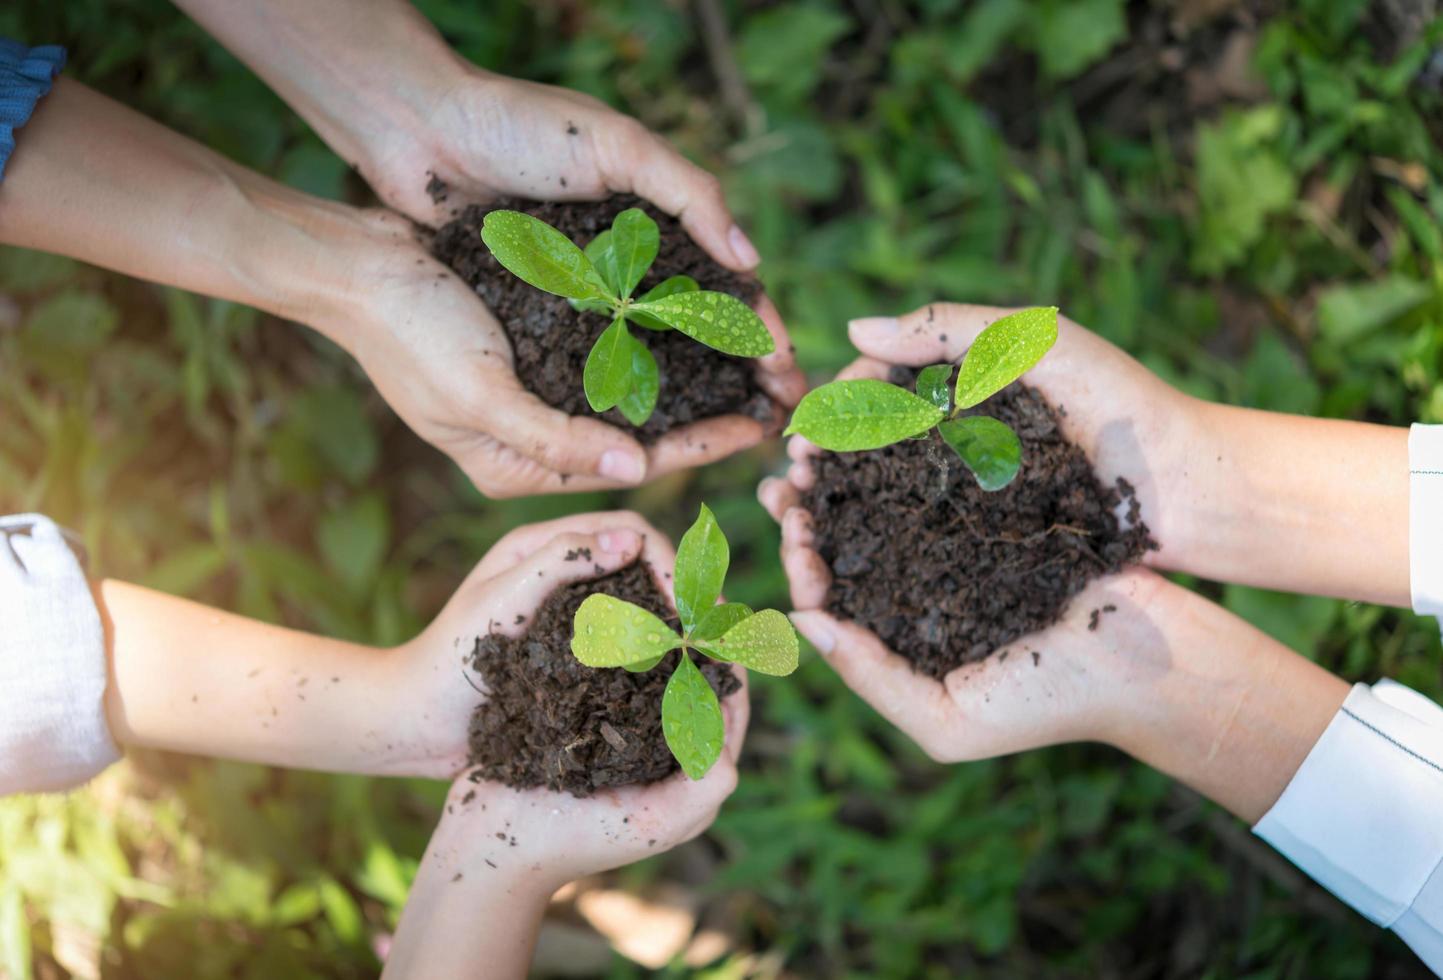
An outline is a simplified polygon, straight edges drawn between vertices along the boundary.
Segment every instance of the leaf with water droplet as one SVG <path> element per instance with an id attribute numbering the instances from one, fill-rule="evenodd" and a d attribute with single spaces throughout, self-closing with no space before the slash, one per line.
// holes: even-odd
<path id="1" fill-rule="evenodd" d="M 711 607 L 701 618 L 690 634 L 692 639 L 699 642 L 718 638 L 744 619 L 754 614 L 753 610 L 743 603 L 730 602 Z"/>
<path id="2" fill-rule="evenodd" d="M 786 676 L 797 669 L 799 654 L 799 643 L 794 629 L 785 615 L 776 610 L 764 610 L 736 624 L 719 639 L 704 645 L 705 652 L 719 659 L 737 663 L 751 670 L 774 676 Z"/>
<path id="3" fill-rule="evenodd" d="M 955 410 L 962 410 L 976 405 L 1014 381 L 1035 365 L 1051 349 L 1058 336 L 1057 307 L 1041 307 L 1021 310 L 997 320 L 981 332 L 969 348 L 958 373 L 955 392 Z"/>
<path id="4" fill-rule="evenodd" d="M 1020 441 L 1012 429 L 997 419 L 986 416 L 972 416 L 943 422 L 939 426 L 939 432 L 950 447 L 955 451 L 977 480 L 982 489 L 990 492 L 1003 489 L 1015 478 L 1020 468 L 1021 448 Z"/>
<path id="5" fill-rule="evenodd" d="M 662 707 L 663 732 L 668 746 L 688 777 L 694 780 L 703 778 L 720 756 L 724 739 L 724 721 L 715 691 L 687 653 L 683 652 L 663 694 Z"/>
<path id="6" fill-rule="evenodd" d="M 496 210 L 485 215 L 481 235 L 483 241 L 503 267 L 532 286 L 554 294 L 578 300 L 615 299 L 613 292 L 584 253 L 564 235 L 543 221 L 518 211 Z"/>
<path id="7" fill-rule="evenodd" d="M 640 297 L 639 303 L 647 303 L 680 293 L 697 292 L 700 288 L 695 279 L 685 275 L 676 275 L 662 281 Z M 666 331 L 672 329 L 669 325 L 648 314 L 638 311 L 633 307 L 627 311 L 628 319 L 640 326 L 657 331 Z"/>
<path id="8" fill-rule="evenodd" d="M 677 293 L 660 299 L 637 303 L 629 308 L 652 316 L 709 347 L 724 353 L 744 357 L 759 357 L 774 352 L 775 343 L 765 324 L 757 313 L 740 300 L 728 294 L 710 291 Z"/>
<path id="9" fill-rule="evenodd" d="M 631 388 L 616 406 L 632 425 L 640 427 L 649 419 L 655 408 L 659 392 L 659 369 L 654 356 L 646 345 L 639 339 L 628 334 L 632 354 L 631 377 Z"/>
<path id="10" fill-rule="evenodd" d="M 935 405 L 903 388 L 873 379 L 858 379 L 832 382 L 810 391 L 797 406 L 785 434 L 800 434 L 822 448 L 834 451 L 857 451 L 878 449 L 926 431 L 945 417 L 945 413 Z"/>
<path id="11" fill-rule="evenodd" d="M 681 639 L 658 617 L 635 605 L 598 592 L 587 597 L 578 609 L 574 619 L 571 649 L 578 661 L 589 667 L 614 667 L 639 664 L 663 655 L 681 644 Z"/>
<path id="12" fill-rule="evenodd" d="M 631 337 L 621 316 L 617 316 L 612 323 L 600 336 L 589 352 L 583 371 L 583 387 L 588 403 L 595 412 L 603 412 L 617 405 L 632 391 L 634 383 L 633 369 L 635 352 L 633 346 L 635 339 Z"/>
<path id="13" fill-rule="evenodd" d="M 608 252 L 609 274 L 607 269 L 602 270 L 612 288 L 623 298 L 629 297 L 655 259 L 659 248 L 659 231 L 656 222 L 639 208 L 630 208 L 621 212 L 613 221 Z"/>
<path id="14" fill-rule="evenodd" d="M 916 391 L 919 396 L 930 402 L 945 413 L 950 409 L 950 393 L 947 388 L 953 367 L 951 364 L 940 364 L 926 367 L 919 372 L 916 382 Z"/>
<path id="15" fill-rule="evenodd" d="M 676 606 L 685 631 L 690 632 L 718 599 L 729 567 L 729 545 L 710 509 L 703 502 L 696 520 L 683 536 L 677 549 L 674 578 L 674 589 Z"/>

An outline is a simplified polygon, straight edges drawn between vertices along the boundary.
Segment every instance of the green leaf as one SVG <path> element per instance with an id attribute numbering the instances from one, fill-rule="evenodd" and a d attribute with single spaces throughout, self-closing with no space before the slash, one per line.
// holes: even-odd
<path id="1" fill-rule="evenodd" d="M 1017 379 L 1038 362 L 1051 349 L 1057 338 L 1057 307 L 1039 307 L 1021 310 L 1000 319 L 982 331 L 969 348 L 959 371 L 955 391 L 955 409 L 959 410 L 975 406 Z"/>
<path id="2" fill-rule="evenodd" d="M 380 570 L 390 538 L 390 518 L 384 499 L 378 492 L 370 492 L 339 509 L 327 512 L 320 520 L 317 535 L 320 553 L 328 569 L 354 594 L 362 594 L 371 584 Z"/>
<path id="3" fill-rule="evenodd" d="M 1334 286 L 1320 295 L 1317 306 L 1318 327 L 1321 336 L 1334 343 L 1346 344 L 1362 338 L 1411 311 L 1432 295 L 1432 289 L 1428 284 L 1393 273 L 1373 281 L 1351 285 Z"/>
<path id="4" fill-rule="evenodd" d="M 639 208 L 630 208 L 621 212 L 613 221 L 610 248 L 611 276 L 608 280 L 619 297 L 629 297 L 655 259 L 659 248 L 659 230 L 657 224 Z"/>
<path id="5" fill-rule="evenodd" d="M 644 303 L 683 293 L 698 292 L 700 288 L 695 279 L 685 275 L 678 275 L 667 278 L 640 297 L 639 302 Z M 638 312 L 633 307 L 628 313 L 628 318 L 640 326 L 654 330 L 671 330 L 670 326 L 653 316 Z"/>
<path id="6" fill-rule="evenodd" d="M 624 319 L 618 316 L 596 341 L 588 355 L 583 372 L 583 386 L 589 404 L 594 411 L 603 412 L 617 405 L 633 388 L 633 340 L 626 328 Z"/>
<path id="7" fill-rule="evenodd" d="M 644 673 L 656 667 L 666 655 L 662 654 L 634 663 L 623 664 L 622 667 L 629 672 L 636 673 Z"/>
<path id="8" fill-rule="evenodd" d="M 951 401 L 948 383 L 954 366 L 950 364 L 941 364 L 925 367 L 919 372 L 916 382 L 916 391 L 919 396 L 927 400 L 945 413 L 949 410 Z"/>
<path id="9" fill-rule="evenodd" d="M 589 667 L 615 667 L 641 663 L 663 655 L 681 644 L 680 638 L 657 616 L 631 603 L 598 593 L 589 596 L 583 601 L 574 618 L 574 630 L 571 647 L 576 660 Z"/>
<path id="10" fill-rule="evenodd" d="M 703 778 L 720 756 L 724 739 L 724 723 L 717 696 L 709 683 L 687 653 L 683 652 L 664 692 L 662 703 L 662 727 L 668 746 L 688 777 L 694 780 Z"/>
<path id="11" fill-rule="evenodd" d="M 697 519 L 683 536 L 679 544 L 675 563 L 674 588 L 676 606 L 685 630 L 690 634 L 702 616 L 716 604 L 729 566 L 729 545 L 711 510 L 703 502 Z"/>
<path id="12" fill-rule="evenodd" d="M 759 357 L 773 352 L 775 344 L 763 321 L 748 305 L 730 295 L 711 291 L 676 293 L 661 299 L 636 304 L 631 309 L 652 315 L 673 328 L 722 353 L 745 357 Z"/>
<path id="13" fill-rule="evenodd" d="M 629 337 L 632 351 L 631 380 L 629 392 L 617 403 L 617 407 L 632 424 L 639 427 L 645 424 L 654 410 L 659 393 L 659 370 L 655 358 L 645 344 L 635 337 Z"/>
<path id="14" fill-rule="evenodd" d="M 872 379 L 834 381 L 809 392 L 797 406 L 785 434 L 800 434 L 821 448 L 836 451 L 853 451 L 877 449 L 925 432 L 944 418 L 946 414 L 930 402 L 900 387 Z"/>
<path id="15" fill-rule="evenodd" d="M 753 610 L 745 604 L 736 602 L 729 602 L 714 606 L 705 612 L 691 633 L 691 639 L 700 642 L 717 639 L 744 619 L 753 615 Z"/>
<path id="16" fill-rule="evenodd" d="M 483 222 L 482 239 L 503 267 L 532 286 L 554 294 L 578 300 L 616 298 L 600 274 L 581 250 L 561 233 L 544 222 L 522 212 L 498 210 L 487 214 Z"/>
<path id="17" fill-rule="evenodd" d="M 1068 78 L 1076 75 L 1103 57 L 1115 44 L 1126 39 L 1128 31 L 1124 0 L 1044 0 L 1035 9 L 1032 31 L 1025 32 L 1035 46 L 1043 74 L 1052 79 Z"/>
<path id="18" fill-rule="evenodd" d="M 944 422 L 939 425 L 939 431 L 945 441 L 962 459 L 983 489 L 990 492 L 1004 488 L 1015 478 L 1020 467 L 1021 447 L 1019 439 L 1010 427 L 996 419 L 986 416 L 973 416 Z"/>
<path id="19" fill-rule="evenodd" d="M 744 619 L 725 633 L 720 639 L 706 645 L 706 651 L 724 660 L 735 662 L 751 670 L 774 676 L 786 676 L 797 669 L 799 654 L 799 642 L 795 631 L 787 617 L 779 611 L 768 609 Z"/>

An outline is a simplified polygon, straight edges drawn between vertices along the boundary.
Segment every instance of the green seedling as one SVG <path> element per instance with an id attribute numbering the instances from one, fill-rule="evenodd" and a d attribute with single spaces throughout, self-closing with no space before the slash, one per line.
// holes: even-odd
<path id="1" fill-rule="evenodd" d="M 591 349 L 584 367 L 583 386 L 590 407 L 598 413 L 617 407 L 632 425 L 643 426 L 654 410 L 660 386 L 658 366 L 648 347 L 629 332 L 627 322 L 654 331 L 676 330 L 724 354 L 757 358 L 775 350 L 774 340 L 760 317 L 745 303 L 728 294 L 700 289 L 696 281 L 688 276 L 671 276 L 634 300 L 632 295 L 658 254 L 660 236 L 656 223 L 640 209 L 630 208 L 617 215 L 610 229 L 602 232 L 582 250 L 559 231 L 535 217 L 517 211 L 499 210 L 486 214 L 481 234 L 484 243 L 504 268 L 535 288 L 567 298 L 576 309 L 603 314 L 612 320 Z"/>
<path id="2" fill-rule="evenodd" d="M 953 391 L 947 389 L 954 365 L 940 364 L 923 368 L 916 379 L 916 392 L 878 380 L 864 379 L 836 381 L 810 391 L 797 406 L 785 434 L 799 434 L 823 449 L 842 452 L 878 449 L 911 438 L 920 438 L 935 426 L 945 443 L 955 451 L 985 491 L 998 491 L 1012 482 L 1021 466 L 1021 444 L 1015 432 L 1001 420 L 983 415 L 961 416 L 961 412 L 975 406 L 1019 378 L 1045 355 L 1057 339 L 1057 307 L 1023 309 L 998 320 L 980 333 L 963 358 Z"/>
<path id="3" fill-rule="evenodd" d="M 703 503 L 698 518 L 682 538 L 676 554 L 673 582 L 676 608 L 683 628 L 681 636 L 648 610 L 604 594 L 592 594 L 583 601 L 575 616 L 571 651 L 582 664 L 595 668 L 621 668 L 640 673 L 654 668 L 671 650 L 680 650 L 679 661 L 663 693 L 662 726 L 666 742 L 688 777 L 701 780 L 720 756 L 725 728 L 717 695 L 691 657 L 692 651 L 719 661 L 734 663 L 764 674 L 786 676 L 798 666 L 799 643 L 787 616 L 773 609 L 756 612 L 739 602 L 718 603 L 729 564 L 729 544 L 710 510 Z"/>

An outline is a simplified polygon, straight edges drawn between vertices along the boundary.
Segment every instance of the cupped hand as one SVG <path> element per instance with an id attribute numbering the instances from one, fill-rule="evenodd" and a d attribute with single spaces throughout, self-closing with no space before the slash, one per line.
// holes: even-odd
<path id="1" fill-rule="evenodd" d="M 782 560 L 789 579 L 796 626 L 851 687 L 940 761 L 977 759 L 1080 738 L 1116 741 L 1128 698 L 1139 685 L 1166 673 L 1167 650 L 1158 625 L 1158 608 L 1173 601 L 1177 588 L 1149 570 L 1136 567 L 1096 580 L 1073 599 L 1062 619 L 1045 631 L 1022 638 L 985 659 L 953 671 L 940 683 L 917 672 L 862 625 L 838 620 L 824 610 L 832 571 L 813 547 L 812 519 L 801 500 L 815 480 L 811 461 L 820 450 L 796 436 L 787 445 L 792 462 L 786 477 L 765 480 L 758 494 L 782 529 Z M 1060 318 L 1057 346 L 1024 379 L 1067 413 L 1060 418 L 1064 433 L 1087 454 L 1105 483 L 1122 476 L 1134 484 L 1145 520 L 1162 547 L 1148 559 L 1162 565 L 1186 540 L 1186 521 L 1169 509 L 1168 490 L 1185 477 L 1189 453 L 1198 451 L 1205 437 L 1193 419 L 1193 403 L 1116 348 L 1072 322 Z M 986 307 L 934 304 L 902 317 L 853 321 L 850 338 L 865 355 L 842 372 L 843 378 L 886 378 L 892 365 L 920 366 L 956 360 L 984 327 L 1010 311 Z M 1091 629 L 1092 612 L 1110 606 L 1098 629 Z"/>
<path id="2" fill-rule="evenodd" d="M 396 744 L 420 747 L 403 768 L 407 774 L 452 779 L 467 763 L 469 718 L 485 694 L 474 687 L 469 664 L 477 636 L 493 632 L 516 636 L 524 632 L 538 607 L 559 587 L 616 572 L 639 558 L 655 570 L 667 570 L 657 578 L 659 586 L 670 597 L 674 551 L 667 538 L 636 513 L 619 511 L 575 515 L 513 529 L 492 547 L 464 581 L 442 611 L 421 634 L 395 652 L 393 675 L 411 732 L 394 732 Z M 743 670 L 743 690 L 722 701 L 729 728 L 727 746 L 739 751 L 749 713 Z M 735 766 L 736 751 L 715 767 Z M 575 561 L 577 552 L 590 552 L 590 561 Z"/>
<path id="3" fill-rule="evenodd" d="M 367 215 L 367 227 L 352 274 L 357 289 L 345 293 L 336 312 L 322 312 L 317 326 L 348 349 L 393 409 L 413 431 L 453 459 L 483 494 L 495 498 L 628 487 L 679 470 L 705 465 L 759 443 L 768 434 L 765 425 L 747 416 L 727 415 L 679 427 L 646 448 L 623 429 L 593 417 L 568 415 L 546 404 L 523 386 L 515 373 L 511 346 L 500 324 L 467 284 L 418 246 L 406 222 L 386 213 Z M 772 304 L 763 297 L 757 309 L 776 339 L 778 352 L 758 361 L 765 389 L 784 409 L 799 400 L 803 381 L 795 368 L 786 334 Z"/>
<path id="4" fill-rule="evenodd" d="M 724 750 L 704 779 L 694 782 L 680 773 L 650 785 L 604 789 L 584 799 L 543 789 L 519 790 L 462 776 L 453 788 L 437 837 L 459 873 L 499 866 L 541 870 L 553 887 L 573 878 L 623 865 L 675 846 L 705 831 L 737 783 L 737 763 L 750 717 L 745 672 L 735 667 L 743 688 L 721 701 L 725 727 Z M 558 586 L 615 571 L 639 557 L 654 569 L 666 569 L 657 584 L 670 597 L 674 552 L 668 539 L 638 515 L 627 511 L 577 515 L 515 529 L 493 546 L 435 622 L 416 642 L 449 683 L 437 686 L 436 713 L 469 718 L 478 695 L 455 677 L 455 636 L 469 654 L 471 638 L 485 630 L 518 633 L 539 604 Z M 591 548 L 590 562 L 566 561 L 567 554 L 579 548 Z M 465 720 L 455 729 L 464 743 Z"/>

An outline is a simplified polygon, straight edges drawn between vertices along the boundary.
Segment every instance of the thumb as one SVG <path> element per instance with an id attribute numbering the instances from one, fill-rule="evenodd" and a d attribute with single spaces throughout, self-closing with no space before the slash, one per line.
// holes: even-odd
<path id="1" fill-rule="evenodd" d="M 692 239 L 718 262 L 736 272 L 749 272 L 759 264 L 760 258 L 754 246 L 736 223 L 726 204 L 718 178 L 688 161 L 663 139 L 628 117 L 624 117 L 625 123 L 610 129 L 601 148 L 600 161 L 603 179 L 612 190 L 634 192 L 678 218 Z"/>
<path id="2" fill-rule="evenodd" d="M 548 405 L 535 395 L 515 385 L 504 393 L 488 400 L 484 427 L 500 442 L 543 467 L 556 473 L 574 476 L 593 476 L 622 485 L 638 485 L 647 477 L 647 452 L 635 439 L 617 427 L 592 417 L 571 416 Z"/>
<path id="3" fill-rule="evenodd" d="M 920 366 L 955 360 L 963 354 L 983 329 L 1012 311 L 1005 308 L 964 304 L 934 303 L 898 317 L 869 317 L 850 321 L 848 327 L 851 342 L 864 354 L 893 364 Z"/>
<path id="4" fill-rule="evenodd" d="M 518 616 L 528 621 L 539 606 L 558 587 L 603 576 L 629 565 L 641 553 L 643 538 L 634 529 L 618 527 L 593 534 L 565 533 L 555 536 L 526 560 L 496 575 L 486 586 L 491 594 L 493 614 L 502 632 L 525 627 L 515 621 Z"/>

